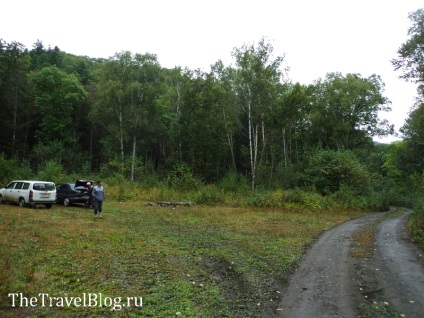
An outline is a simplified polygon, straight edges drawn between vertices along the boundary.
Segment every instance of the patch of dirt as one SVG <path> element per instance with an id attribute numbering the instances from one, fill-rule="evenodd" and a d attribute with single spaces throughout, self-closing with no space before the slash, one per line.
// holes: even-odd
<path id="1" fill-rule="evenodd" d="M 243 318 L 252 317 L 271 317 L 276 310 L 281 299 L 281 292 L 282 288 L 281 281 L 283 281 L 282 273 L 268 281 L 261 281 L 259 286 L 253 283 L 249 280 L 248 273 L 243 273 L 238 270 L 237 265 L 222 258 L 204 257 L 202 266 L 209 274 L 210 281 L 220 286 L 224 293 L 226 298 L 230 300 L 231 308 L 231 316 Z M 255 273 L 249 273 L 256 277 Z"/>
<path id="2" fill-rule="evenodd" d="M 424 304 L 424 267 L 422 254 L 408 239 L 405 228 L 408 211 L 399 216 L 389 219 L 381 223 L 376 229 L 374 236 L 375 240 L 372 253 L 366 250 L 360 251 L 355 244 L 354 237 L 358 238 L 358 234 L 368 225 L 380 218 L 384 214 L 378 213 L 347 222 L 322 234 L 306 253 L 283 293 L 278 312 L 272 316 L 279 317 L 404 317 L 423 317 Z"/>

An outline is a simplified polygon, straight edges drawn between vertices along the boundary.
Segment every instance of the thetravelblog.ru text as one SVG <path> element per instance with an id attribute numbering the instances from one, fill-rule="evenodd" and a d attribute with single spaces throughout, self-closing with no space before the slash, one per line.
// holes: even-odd
<path id="1" fill-rule="evenodd" d="M 35 296 L 26 296 L 22 293 L 9 293 L 7 297 L 11 299 L 11 307 L 108 307 L 112 310 L 120 310 L 125 307 L 143 307 L 142 297 L 113 297 L 105 296 L 101 293 L 84 293 L 79 296 L 63 296 L 55 297 L 51 296 L 47 293 L 40 293 Z"/>

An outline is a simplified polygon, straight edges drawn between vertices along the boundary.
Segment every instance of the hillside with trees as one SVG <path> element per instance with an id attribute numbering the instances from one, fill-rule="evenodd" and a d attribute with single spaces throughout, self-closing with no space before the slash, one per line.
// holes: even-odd
<path id="1" fill-rule="evenodd" d="M 268 191 L 277 190 L 302 191 L 347 202 L 353 198 L 353 204 L 362 208 L 382 209 L 391 204 L 415 206 L 422 226 L 423 201 L 415 200 L 423 195 L 424 147 L 424 62 L 423 58 L 424 10 L 420 9 L 410 15 L 411 25 L 408 41 L 400 46 L 397 59 L 392 61 L 394 68 L 402 73 L 402 77 L 420 84 L 417 99 L 401 131 L 404 140 L 387 145 L 373 143 L 373 137 L 394 134 L 393 125 L 377 116 L 379 111 L 390 111 L 390 102 L 384 94 L 384 83 L 377 73 L 366 78 L 358 74 L 329 73 L 312 84 L 293 83 L 289 77 L 284 55 L 276 55 L 271 44 L 263 38 L 257 43 L 247 44 L 233 50 L 233 65 L 226 65 L 217 60 L 208 71 L 177 67 L 173 69 L 162 68 L 156 54 L 122 51 L 107 59 L 75 55 L 62 51 L 56 46 L 46 48 L 40 40 L 28 49 L 18 42 L 0 42 L 0 180 L 4 183 L 12 179 L 34 177 L 49 167 L 58 171 L 53 181 L 72 175 L 108 177 L 135 183 L 143 187 L 165 186 L 185 190 L 217 184 L 225 191 Z"/>

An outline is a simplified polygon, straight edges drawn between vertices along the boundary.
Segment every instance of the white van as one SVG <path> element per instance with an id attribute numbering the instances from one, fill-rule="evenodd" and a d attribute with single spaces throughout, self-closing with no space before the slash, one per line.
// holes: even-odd
<path id="1" fill-rule="evenodd" d="M 54 182 L 41 181 L 15 180 L 11 182 L 5 187 L 0 189 L 0 204 L 5 202 L 18 203 L 20 207 L 25 207 L 29 205 L 33 205 L 43 204 L 47 208 L 51 208 L 53 203 L 55 203 L 56 199 L 56 188 Z"/>

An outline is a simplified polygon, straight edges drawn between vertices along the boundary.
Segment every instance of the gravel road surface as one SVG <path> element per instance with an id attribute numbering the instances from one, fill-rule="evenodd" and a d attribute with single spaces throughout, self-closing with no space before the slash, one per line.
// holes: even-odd
<path id="1" fill-rule="evenodd" d="M 382 222 L 376 229 L 373 256 L 369 259 L 358 259 L 351 256 L 352 238 L 354 234 L 368 224 L 382 217 L 384 213 L 373 214 L 347 222 L 323 233 L 305 254 L 298 268 L 293 275 L 284 291 L 280 307 L 279 317 L 364 317 L 364 308 L 370 307 L 373 302 L 380 302 L 386 304 L 392 317 L 424 317 L 424 265 L 422 252 L 409 242 L 405 229 L 405 225 L 409 211 L 405 210 L 401 215 Z"/>

